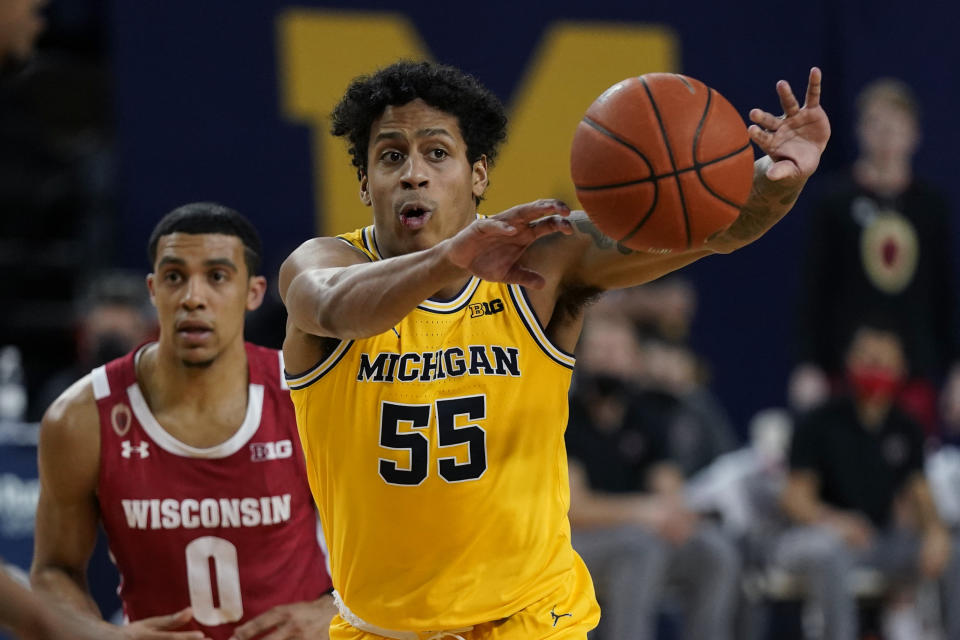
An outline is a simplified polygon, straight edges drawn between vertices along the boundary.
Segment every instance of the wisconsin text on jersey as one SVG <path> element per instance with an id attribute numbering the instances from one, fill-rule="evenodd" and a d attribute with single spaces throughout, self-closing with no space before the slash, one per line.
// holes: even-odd
<path id="1" fill-rule="evenodd" d="M 289 521 L 291 516 L 291 494 L 273 496 L 221 499 L 206 498 L 201 500 L 189 499 L 125 499 L 121 501 L 128 526 L 132 529 L 222 528 L 267 526 Z"/>
<path id="2" fill-rule="evenodd" d="M 458 346 L 435 351 L 402 353 L 390 352 L 380 352 L 373 358 L 367 353 L 362 353 L 356 379 L 361 382 L 424 382 L 468 375 L 521 376 L 518 348 L 493 345 L 469 345 L 466 352 Z"/>

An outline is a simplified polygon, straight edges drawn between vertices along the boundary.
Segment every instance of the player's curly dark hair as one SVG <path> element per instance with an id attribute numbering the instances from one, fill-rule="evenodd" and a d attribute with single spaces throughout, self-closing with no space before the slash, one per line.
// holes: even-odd
<path id="1" fill-rule="evenodd" d="M 389 105 L 404 105 L 418 98 L 435 108 L 457 117 L 461 133 L 467 145 L 467 159 L 472 164 L 485 155 L 490 166 L 494 162 L 499 144 L 505 139 L 507 118 L 502 104 L 496 96 L 473 77 L 454 67 L 430 62 L 399 61 L 368 76 L 360 76 L 353 81 L 332 113 L 332 134 L 347 137 L 353 165 L 358 168 L 358 178 L 367 173 L 367 156 L 372 124 Z"/>

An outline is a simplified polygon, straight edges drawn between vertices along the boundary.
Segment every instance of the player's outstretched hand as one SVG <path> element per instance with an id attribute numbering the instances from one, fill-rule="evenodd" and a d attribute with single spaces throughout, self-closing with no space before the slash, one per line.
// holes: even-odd
<path id="1" fill-rule="evenodd" d="M 330 623 L 337 611 L 332 596 L 323 596 L 317 600 L 277 606 L 236 628 L 230 640 L 250 640 L 254 638 L 258 640 L 328 640 Z"/>
<path id="2" fill-rule="evenodd" d="M 124 638 L 131 640 L 208 640 L 202 631 L 174 631 L 191 621 L 193 614 L 189 607 L 172 614 L 147 618 L 117 628 L 122 632 Z"/>
<path id="3" fill-rule="evenodd" d="M 572 234 L 572 227 L 565 218 L 570 212 L 568 206 L 558 200 L 546 199 L 516 206 L 496 215 L 479 219 L 449 240 L 447 257 L 455 265 L 485 280 L 518 284 L 538 289 L 544 286 L 544 278 L 538 273 L 522 265 L 522 257 L 527 248 L 542 236 L 557 233 Z"/>
<path id="4" fill-rule="evenodd" d="M 789 84 L 784 80 L 778 81 L 776 88 L 784 114 L 778 117 L 760 109 L 752 109 L 749 116 L 753 123 L 748 130 L 751 138 L 773 161 L 765 174 L 768 179 L 788 185 L 801 185 L 816 169 L 831 132 L 829 121 L 820 103 L 822 72 L 814 66 L 810 71 L 804 106 L 800 106 Z"/>

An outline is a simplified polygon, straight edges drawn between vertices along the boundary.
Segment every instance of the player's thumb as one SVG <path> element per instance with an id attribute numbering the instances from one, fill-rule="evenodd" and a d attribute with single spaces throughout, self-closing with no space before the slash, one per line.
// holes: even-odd
<path id="1" fill-rule="evenodd" d="M 779 181 L 789 177 L 796 173 L 796 167 L 792 162 L 784 160 L 776 162 L 767 170 L 766 177 L 772 181 Z"/>

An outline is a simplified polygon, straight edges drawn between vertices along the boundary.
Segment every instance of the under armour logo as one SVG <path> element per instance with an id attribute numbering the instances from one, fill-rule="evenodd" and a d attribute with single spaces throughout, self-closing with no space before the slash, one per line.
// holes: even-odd
<path id="1" fill-rule="evenodd" d="M 122 457 L 129 459 L 134 451 L 137 453 L 141 459 L 149 457 L 149 442 L 141 442 L 135 446 L 131 445 L 130 441 L 126 440 L 121 442 L 122 451 L 121 452 Z"/>
<path id="2" fill-rule="evenodd" d="M 556 614 L 554 611 L 555 607 L 550 611 L 550 614 L 553 619 L 553 627 L 556 627 L 561 617 L 572 617 L 571 613 Z"/>

